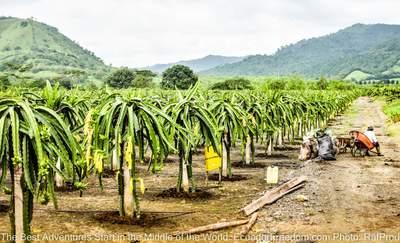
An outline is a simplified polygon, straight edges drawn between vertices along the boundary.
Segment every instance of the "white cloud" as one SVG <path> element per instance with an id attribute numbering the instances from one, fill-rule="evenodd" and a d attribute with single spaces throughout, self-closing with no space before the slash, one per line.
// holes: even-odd
<path id="1" fill-rule="evenodd" d="M 234 55 L 243 55 L 261 53 L 272 53 L 279 47 L 306 38 L 327 34 L 356 23 L 399 23 L 398 11 L 400 4 L 397 0 L 334 0 L 283 0 L 277 1 L 265 0 L 107 0 L 0 0 L 0 15 L 23 17 L 34 17 L 38 20 L 57 27 L 61 32 L 94 52 L 108 63 L 119 66 L 139 66 L 199 57 L 211 54 Z"/>

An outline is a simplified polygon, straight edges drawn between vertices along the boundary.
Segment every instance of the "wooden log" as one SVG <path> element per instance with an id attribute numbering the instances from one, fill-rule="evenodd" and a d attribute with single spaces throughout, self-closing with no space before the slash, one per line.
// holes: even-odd
<path id="1" fill-rule="evenodd" d="M 62 188 L 64 185 L 64 180 L 62 176 L 61 176 L 57 171 L 55 175 L 55 179 L 56 187 L 58 188 Z M 61 164 L 61 160 L 59 157 L 57 160 L 56 166 L 58 170 L 62 171 Z"/>
<path id="2" fill-rule="evenodd" d="M 27 231 L 26 226 L 30 227 L 29 223 L 25 225 L 25 219 L 30 216 L 23 214 L 28 213 L 24 211 L 24 204 L 28 202 L 24 202 L 24 193 L 23 195 L 24 187 L 24 176 L 23 169 L 21 166 L 17 166 L 14 168 L 13 185 L 13 201 L 12 205 L 13 207 L 12 211 L 14 218 L 13 233 L 14 231 L 15 242 L 20 243 L 24 243 L 24 236 Z"/>
<path id="3" fill-rule="evenodd" d="M 251 138 L 248 134 L 247 138 L 245 152 L 245 164 L 248 165 L 251 163 Z"/>
<path id="4" fill-rule="evenodd" d="M 227 146 L 228 140 L 228 136 L 225 132 L 224 135 L 222 139 L 222 163 L 221 172 L 223 177 L 227 177 L 228 175 L 228 150 L 229 148 Z"/>
<path id="5" fill-rule="evenodd" d="M 180 232 L 176 232 L 172 233 L 173 236 L 182 235 L 195 234 L 204 232 L 212 230 L 217 230 L 230 227 L 241 225 L 245 224 L 249 222 L 249 219 L 245 219 L 247 220 L 240 220 L 227 222 L 223 222 L 207 225 L 194 228 L 193 228 L 189 230 Z"/>
<path id="6" fill-rule="evenodd" d="M 258 215 L 258 212 L 255 212 L 255 213 L 251 215 L 251 217 L 249 221 L 244 227 L 240 233 L 240 235 L 244 236 L 247 235 L 250 230 L 255 223 L 257 219 Z"/>
<path id="7" fill-rule="evenodd" d="M 244 213 L 248 216 L 262 207 L 267 204 L 271 204 L 285 195 L 293 191 L 298 189 L 304 185 L 299 185 L 306 181 L 306 177 L 297 177 L 273 189 L 266 192 L 263 196 L 252 202 L 243 208 Z"/>

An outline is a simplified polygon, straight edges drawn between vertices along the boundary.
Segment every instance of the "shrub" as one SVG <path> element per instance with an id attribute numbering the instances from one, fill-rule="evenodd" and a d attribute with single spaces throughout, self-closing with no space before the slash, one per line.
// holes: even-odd
<path id="1" fill-rule="evenodd" d="M 253 88 L 250 81 L 246 79 L 242 78 L 235 78 L 233 79 L 229 79 L 222 82 L 219 82 L 212 85 L 211 88 L 213 90 L 238 90 L 253 89 Z"/>
<path id="2" fill-rule="evenodd" d="M 11 85 L 11 84 L 7 76 L 0 75 L 0 89 L 2 89 L 6 88 Z"/>
<path id="3" fill-rule="evenodd" d="M 320 78 L 317 82 L 317 88 L 321 90 L 324 90 L 328 88 L 329 84 L 328 80 L 324 77 L 320 77 Z"/>
<path id="4" fill-rule="evenodd" d="M 267 85 L 269 89 L 276 90 L 284 90 L 286 87 L 286 81 L 283 79 L 276 79 L 274 80 L 270 80 L 266 82 L 268 82 Z"/>
<path id="5" fill-rule="evenodd" d="M 112 87 L 117 88 L 127 88 L 132 86 L 132 83 L 135 77 L 135 73 L 131 70 L 125 67 L 123 68 L 121 68 L 113 72 L 106 80 L 106 84 L 107 84 Z"/>
<path id="6" fill-rule="evenodd" d="M 187 89 L 198 81 L 198 78 L 190 68 L 186 66 L 182 65 L 174 65 L 163 72 L 162 77 L 161 87 L 168 89 L 172 89 L 176 88 L 181 89 Z"/>
<path id="7" fill-rule="evenodd" d="M 133 81 L 133 85 L 131 86 L 138 88 L 142 88 L 151 87 L 153 86 L 152 77 L 141 75 L 136 75 L 135 79 Z"/>

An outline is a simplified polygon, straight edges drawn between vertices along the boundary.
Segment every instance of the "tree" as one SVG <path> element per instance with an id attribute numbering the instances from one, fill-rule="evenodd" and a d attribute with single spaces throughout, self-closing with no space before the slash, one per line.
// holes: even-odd
<path id="1" fill-rule="evenodd" d="M 237 90 L 252 89 L 251 83 L 248 79 L 242 78 L 232 78 L 234 79 L 229 79 L 222 82 L 219 82 L 212 85 L 211 88 L 213 90 Z"/>
<path id="2" fill-rule="evenodd" d="M 170 89 L 178 88 L 179 89 L 187 89 L 198 81 L 198 78 L 190 68 L 186 66 L 182 65 L 174 65 L 163 72 L 161 85 L 163 88 Z"/>
<path id="3" fill-rule="evenodd" d="M 292 76 L 287 78 L 287 82 L 286 89 L 289 90 L 304 90 L 306 88 L 306 84 L 305 84 L 304 80 L 299 77 L 295 76 Z"/>
<path id="4" fill-rule="evenodd" d="M 6 88 L 11 85 L 11 84 L 7 76 L 0 76 L 0 89 L 5 88 Z"/>
<path id="5" fill-rule="evenodd" d="M 286 83 L 284 79 L 278 79 L 274 80 L 268 81 L 268 88 L 274 90 L 284 90 L 286 87 Z"/>
<path id="6" fill-rule="evenodd" d="M 204 142 L 207 145 L 211 145 L 215 151 L 220 151 L 220 144 L 218 141 L 218 127 L 212 113 L 203 104 L 206 102 L 203 100 L 199 100 L 198 88 L 198 84 L 194 85 L 187 93 L 185 97 L 182 93 L 178 102 L 168 105 L 165 109 L 168 115 L 170 115 L 175 123 L 186 129 L 185 133 L 179 132 L 173 132 L 176 146 L 179 152 L 179 166 L 177 188 L 177 192 L 180 192 L 182 188 L 184 192 L 189 192 L 189 180 L 191 183 L 191 191 L 195 193 L 195 186 L 193 178 L 192 161 L 192 157 L 194 152 L 199 145 Z M 188 131 L 195 131 L 189 135 L 188 137 Z M 168 127 L 167 125 L 163 127 Z"/>
<path id="7" fill-rule="evenodd" d="M 132 86 L 132 83 L 135 77 L 135 73 L 129 69 L 125 67 L 123 68 L 121 68 L 115 71 L 107 78 L 106 83 L 110 86 L 116 88 L 128 88 L 128 87 Z"/>
<path id="8" fill-rule="evenodd" d="M 134 72 L 138 75 L 140 75 L 148 77 L 155 77 L 158 75 L 150 70 L 137 70 Z"/>
<path id="9" fill-rule="evenodd" d="M 46 85 L 46 80 L 42 79 L 36 79 L 34 80 L 29 81 L 31 82 L 26 82 L 25 85 L 26 87 L 35 88 L 44 88 Z"/>
<path id="10" fill-rule="evenodd" d="M 324 77 L 319 77 L 321 78 L 317 81 L 317 85 L 318 89 L 323 90 L 327 89 L 329 85 L 329 84 L 328 80 Z"/>
<path id="11" fill-rule="evenodd" d="M 62 118 L 64 122 L 73 132 L 74 137 L 82 141 L 86 136 L 81 139 L 82 135 L 79 128 L 84 125 L 85 116 L 90 113 L 88 105 L 85 99 L 82 99 L 82 97 L 69 94 L 63 89 L 59 89 L 60 85 L 57 83 L 52 86 L 48 80 L 46 86 L 41 92 L 37 93 L 38 92 L 33 93 L 27 92 L 23 94 L 24 99 L 30 103 L 36 105 L 42 105 L 54 111 Z M 87 175 L 85 167 L 86 163 L 77 163 L 74 167 L 73 181 L 74 186 L 77 185 L 83 181 Z M 57 171 L 63 171 L 66 167 L 64 162 L 61 158 L 57 158 L 57 169 L 55 172 L 55 178 L 56 186 L 60 187 L 64 186 L 62 175 Z M 79 149 L 80 153 L 83 149 Z M 78 181 L 75 180 L 77 176 Z M 80 192 L 82 196 L 82 190 Z"/>
<path id="12" fill-rule="evenodd" d="M 30 226 L 33 210 L 33 200 L 35 195 L 42 198 L 41 202 L 46 203 L 52 199 L 56 208 L 54 189 L 53 173 L 56 168 L 55 162 L 57 158 L 61 158 L 65 162 L 66 172 L 62 175 L 65 178 L 70 176 L 77 156 L 77 143 L 74 138 L 68 127 L 56 113 L 52 110 L 43 106 L 32 106 L 27 102 L 16 99 L 1 98 L 0 103 L 0 167 L 2 168 L 0 179 L 0 189 L 7 176 L 7 169 L 9 169 L 11 181 L 10 219 L 11 223 L 11 232 L 15 237 L 17 242 L 22 242 L 23 237 L 31 234 Z"/>
<path id="13" fill-rule="evenodd" d="M 74 86 L 72 81 L 71 80 L 71 79 L 66 78 L 62 78 L 58 80 L 58 82 L 60 86 L 65 88 L 69 90 L 73 88 L 73 86 Z"/>
<path id="14" fill-rule="evenodd" d="M 138 177 L 136 169 L 136 160 L 143 156 L 143 152 L 147 143 L 152 153 L 152 160 L 156 159 L 161 153 L 170 149 L 174 149 L 169 137 L 165 133 L 164 129 L 165 127 L 164 120 L 168 120 L 170 126 L 175 126 L 171 119 L 163 112 L 151 104 L 146 103 L 143 99 L 136 98 L 125 100 L 118 96 L 112 95 L 106 99 L 98 109 L 99 111 L 94 121 L 93 127 L 88 128 L 92 131 L 91 146 L 88 146 L 87 152 L 89 157 L 88 163 L 93 164 L 99 176 L 100 182 L 105 162 L 111 162 L 112 151 L 115 150 L 116 169 L 119 197 L 119 211 L 121 216 L 135 217 L 140 217 L 139 199 L 137 193 L 137 183 L 140 183 L 141 192 L 144 193 L 143 179 Z"/>
<path id="15" fill-rule="evenodd" d="M 332 80 L 329 82 L 328 89 L 333 90 L 351 90 L 355 88 L 355 84 L 351 82 L 344 81 L 338 80 Z"/>
<path id="16" fill-rule="evenodd" d="M 152 77 L 150 76 L 138 75 L 137 74 L 135 78 L 134 78 L 132 86 L 138 88 L 144 88 L 153 86 Z"/>
<path id="17" fill-rule="evenodd" d="M 218 125 L 222 130 L 220 136 L 222 147 L 222 163 L 221 170 L 222 176 L 231 178 L 232 176 L 231 163 L 230 150 L 233 144 L 238 140 L 245 141 L 247 135 L 246 132 L 245 126 L 247 114 L 240 106 L 235 97 L 231 97 L 227 94 L 223 96 L 216 99 L 213 103 L 209 108 L 215 116 Z"/>

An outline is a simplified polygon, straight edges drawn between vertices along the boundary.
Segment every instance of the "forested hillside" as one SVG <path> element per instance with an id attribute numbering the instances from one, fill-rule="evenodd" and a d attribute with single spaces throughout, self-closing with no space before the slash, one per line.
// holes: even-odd
<path id="1" fill-rule="evenodd" d="M 0 74 L 10 73 L 13 77 L 31 79 L 65 78 L 69 77 L 75 79 L 76 83 L 84 80 L 101 78 L 110 68 L 104 64 L 102 60 L 96 56 L 93 52 L 83 48 L 78 44 L 62 34 L 54 27 L 29 19 L 23 19 L 8 17 L 0 17 Z"/>
<path id="2" fill-rule="evenodd" d="M 174 65 L 184 65 L 189 67 L 196 72 L 197 72 L 213 68 L 220 65 L 228 64 L 238 62 L 244 59 L 245 57 L 220 56 L 218 56 L 220 55 L 209 55 L 202 58 L 190 60 L 174 62 L 175 63 L 162 64 L 158 64 L 144 68 L 150 70 L 154 72 L 161 73 L 168 68 Z"/>
<path id="3" fill-rule="evenodd" d="M 337 32 L 317 38 L 306 39 L 290 45 L 281 47 L 274 55 L 258 55 L 250 56 L 240 62 L 220 66 L 203 72 L 203 74 L 214 75 L 284 75 L 299 74 L 304 76 L 313 78 L 323 76 L 360 80 L 368 77 L 371 79 L 376 78 L 389 77 L 393 78 L 400 77 L 398 62 L 400 55 L 400 25 L 394 25 L 379 24 L 371 25 L 357 24 Z"/>

